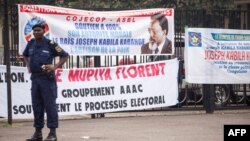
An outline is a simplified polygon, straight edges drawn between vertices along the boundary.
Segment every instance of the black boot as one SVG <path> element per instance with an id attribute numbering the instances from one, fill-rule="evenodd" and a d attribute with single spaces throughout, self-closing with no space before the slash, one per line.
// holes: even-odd
<path id="1" fill-rule="evenodd" d="M 35 133 L 31 136 L 31 138 L 25 140 L 28 141 L 42 141 L 43 139 L 42 134 L 42 130 L 40 128 L 36 128 L 36 129 Z"/>
<path id="2" fill-rule="evenodd" d="M 50 131 L 50 132 L 47 137 L 44 141 L 57 141 L 56 130 L 55 128 L 51 128 Z"/>

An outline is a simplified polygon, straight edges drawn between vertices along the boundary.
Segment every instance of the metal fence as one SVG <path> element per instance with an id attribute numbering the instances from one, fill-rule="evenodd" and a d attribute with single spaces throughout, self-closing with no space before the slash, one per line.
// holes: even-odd
<path id="1" fill-rule="evenodd" d="M 168 57 L 171 58 L 177 57 L 180 62 L 178 81 L 179 85 L 179 103 L 175 106 L 170 107 L 172 109 L 203 109 L 204 101 L 204 89 L 203 85 L 197 84 L 190 84 L 185 82 L 184 51 L 184 31 L 185 27 L 196 27 L 237 29 L 250 29 L 250 11 L 228 10 L 213 10 L 209 11 L 205 10 L 187 10 L 175 9 L 175 55 Z M 216 108 L 248 108 L 250 104 L 250 84 L 234 85 L 222 85 L 213 85 L 213 92 L 215 93 L 214 102 Z M 64 66 L 66 68 L 76 68 L 99 67 L 113 66 L 124 65 L 147 62 L 147 56 L 143 56 L 139 55 L 135 56 L 83 56 L 71 56 L 70 58 Z M 16 66 L 20 66 L 24 65 L 21 58 L 18 54 L 18 14 L 16 6 L 11 6 L 9 14 L 10 19 L 9 23 L 10 35 L 10 57 L 11 65 Z M 3 63 L 3 58 L 0 58 L 0 63 Z M 166 108 L 161 108 L 161 110 L 165 109 L 169 109 L 169 107 Z"/>

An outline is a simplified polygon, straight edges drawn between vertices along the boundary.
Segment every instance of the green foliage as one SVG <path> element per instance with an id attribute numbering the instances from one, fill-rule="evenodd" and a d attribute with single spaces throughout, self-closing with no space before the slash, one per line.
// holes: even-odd
<path id="1" fill-rule="evenodd" d="M 9 0 L 10 4 L 37 4 L 50 5 L 54 5 L 57 0 L 10 0 L 10 2 Z"/>
<path id="2" fill-rule="evenodd" d="M 65 0 L 64 2 L 69 4 L 69 7 L 78 8 L 91 8 L 96 9 L 100 8 L 107 9 L 107 8 L 112 9 L 135 9 L 154 8 L 167 8 L 165 7 L 171 8 L 192 9 L 204 9 L 208 10 L 217 9 L 233 9 L 234 7 L 234 0 Z"/>
<path id="3" fill-rule="evenodd" d="M 233 9 L 234 7 L 234 0 L 190 0 L 184 1 L 186 0 L 180 0 L 183 5 L 184 6 L 179 8 L 194 9 L 204 9 L 208 10 L 217 9 Z"/>
<path id="4" fill-rule="evenodd" d="M 74 8 L 81 9 L 118 9 L 122 10 L 129 9 L 136 9 L 155 8 L 164 8 L 169 7 L 167 8 L 188 9 L 190 10 L 199 9 L 211 10 L 216 9 L 225 9 L 230 10 L 235 8 L 234 1 L 235 0 L 9 0 L 9 3 L 12 4 L 20 3 L 27 4 L 40 4 L 53 5 L 57 6 Z"/>
<path id="5" fill-rule="evenodd" d="M 68 3 L 69 5 L 69 7 L 76 8 L 96 9 L 122 9 L 120 10 L 129 9 L 138 9 L 145 8 L 160 7 L 160 3 L 155 0 L 128 0 L 130 1 L 124 0 L 72 0 Z"/>

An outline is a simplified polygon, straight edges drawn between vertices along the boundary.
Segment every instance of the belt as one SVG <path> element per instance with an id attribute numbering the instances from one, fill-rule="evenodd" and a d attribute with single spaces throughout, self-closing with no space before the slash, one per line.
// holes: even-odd
<path id="1" fill-rule="evenodd" d="M 54 73 L 50 72 L 41 72 L 37 73 L 32 73 L 31 76 L 33 78 L 44 78 L 44 76 L 45 76 L 50 79 L 53 80 L 55 80 Z"/>
<path id="2" fill-rule="evenodd" d="M 35 76 L 45 76 L 47 74 L 44 72 L 32 72 L 32 75 Z"/>

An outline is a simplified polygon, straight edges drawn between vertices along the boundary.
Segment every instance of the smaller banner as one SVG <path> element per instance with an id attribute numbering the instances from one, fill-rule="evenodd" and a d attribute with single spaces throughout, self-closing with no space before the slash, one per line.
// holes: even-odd
<path id="1" fill-rule="evenodd" d="M 136 110 L 169 106 L 177 104 L 178 94 L 177 80 L 178 66 L 178 59 L 163 61 L 156 62 L 130 65 L 113 67 L 91 68 L 67 69 L 58 69 L 56 72 L 56 78 L 58 86 L 58 91 L 57 108 L 60 115 L 73 115 L 97 113 L 102 113 L 120 111 Z M 31 83 L 29 79 L 30 76 L 26 68 L 20 67 L 12 67 L 11 77 L 12 83 L 12 104 L 13 118 L 33 118 L 31 102 L 31 91 L 30 93 Z M 0 89 L 1 93 L 0 100 L 0 117 L 7 117 L 7 92 L 5 66 L 0 66 Z"/>
<path id="2" fill-rule="evenodd" d="M 203 28 L 187 28 L 185 32 L 185 69 L 186 81 L 190 83 L 216 84 L 243 84 L 250 83 L 250 30 L 237 30 L 225 29 Z"/>

